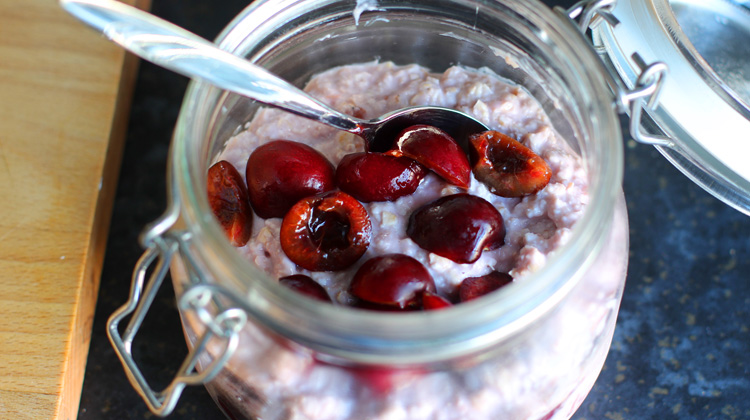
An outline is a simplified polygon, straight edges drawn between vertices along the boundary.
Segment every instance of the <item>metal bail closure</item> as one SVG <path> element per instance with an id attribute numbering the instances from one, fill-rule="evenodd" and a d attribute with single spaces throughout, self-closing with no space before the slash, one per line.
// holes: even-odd
<path id="1" fill-rule="evenodd" d="M 651 134 L 643 130 L 642 123 L 643 113 L 647 110 L 654 110 L 658 104 L 659 95 L 663 84 L 663 80 L 668 70 L 667 65 L 662 62 L 656 62 L 646 65 L 640 56 L 636 53 L 631 57 L 642 70 L 638 77 L 632 90 L 618 90 L 616 100 L 617 109 L 621 113 L 628 113 L 630 117 L 629 131 L 633 139 L 642 144 L 674 148 L 675 144 L 670 138 Z"/>
<path id="2" fill-rule="evenodd" d="M 566 13 L 569 18 L 575 22 L 577 18 L 577 25 L 580 31 L 584 33 L 587 31 L 596 17 L 600 17 L 604 19 L 613 26 L 616 26 L 619 22 L 610 12 L 614 7 L 617 0 L 582 0 L 573 5 Z"/>
<path id="3" fill-rule="evenodd" d="M 675 144 L 670 138 L 651 134 L 645 131 L 642 124 L 644 111 L 653 111 L 658 105 L 659 97 L 668 68 L 665 63 L 658 61 L 647 65 L 638 53 L 634 53 L 631 57 L 641 71 L 636 80 L 633 88 L 629 90 L 622 88 L 621 84 L 615 83 L 612 87 L 616 96 L 615 104 L 619 113 L 627 113 L 630 117 L 629 131 L 633 139 L 640 143 L 671 148 L 676 148 Z M 568 18 L 576 24 L 582 33 L 604 21 L 612 27 L 618 26 L 621 22 L 611 13 L 618 0 L 581 0 L 565 12 Z M 595 48 L 600 55 L 606 53 Z"/>
<path id="4" fill-rule="evenodd" d="M 148 247 L 134 268 L 129 299 L 125 304 L 112 314 L 107 323 L 107 333 L 132 385 L 141 396 L 154 414 L 161 416 L 169 415 L 173 410 L 185 386 L 203 384 L 213 379 L 238 347 L 240 329 L 246 324 L 246 313 L 238 308 L 223 308 L 218 299 L 218 293 L 231 298 L 227 292 L 201 283 L 196 273 L 196 268 L 187 245 L 190 235 L 163 231 L 158 234 L 149 236 Z M 206 327 L 167 387 L 157 392 L 150 386 L 133 358 L 132 342 L 169 270 L 169 265 L 175 255 L 180 256 L 193 284 L 180 297 L 178 305 L 182 311 L 194 311 L 199 319 Z M 133 314 L 122 335 L 118 328 L 121 321 Z M 200 359 L 204 362 L 210 360 L 199 372 L 196 368 Z M 207 351 L 211 342 L 211 352 Z"/>

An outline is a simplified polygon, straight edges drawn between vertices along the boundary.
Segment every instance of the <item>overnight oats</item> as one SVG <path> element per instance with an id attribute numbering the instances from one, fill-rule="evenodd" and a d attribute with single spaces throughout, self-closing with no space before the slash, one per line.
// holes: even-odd
<path id="1" fill-rule="evenodd" d="M 375 316 L 407 316 L 454 310 L 490 293 L 503 293 L 545 267 L 548 259 L 568 244 L 573 229 L 588 207 L 590 178 L 582 157 L 557 133 L 539 103 L 525 90 L 487 70 L 452 66 L 439 75 L 417 65 L 400 66 L 386 61 L 336 67 L 313 77 L 304 90 L 333 108 L 365 120 L 408 106 L 432 105 L 458 109 L 484 123 L 491 130 L 456 140 L 425 122 L 405 129 L 384 152 L 365 151 L 362 138 L 274 109 L 261 108 L 245 126 L 228 141 L 208 172 L 208 200 L 233 245 L 247 260 L 281 284 L 340 309 L 340 318 L 363 310 Z M 620 201 L 600 255 L 570 288 L 563 305 L 559 305 L 501 343 L 462 357 L 427 365 L 388 366 L 331 360 L 253 322 L 240 332 L 240 346 L 223 371 L 207 386 L 216 400 L 231 418 L 294 419 L 568 419 L 591 388 L 608 350 L 625 275 L 627 252 L 627 221 Z M 188 337 L 195 336 L 187 317 Z"/>

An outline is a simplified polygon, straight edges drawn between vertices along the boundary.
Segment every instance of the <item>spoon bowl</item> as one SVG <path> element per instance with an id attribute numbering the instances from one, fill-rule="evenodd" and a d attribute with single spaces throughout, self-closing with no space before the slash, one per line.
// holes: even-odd
<path id="1" fill-rule="evenodd" d="M 220 88 L 240 94 L 266 104 L 356 135 L 364 139 L 366 151 L 387 151 L 396 137 L 403 129 L 416 124 L 424 124 L 434 126 L 448 133 L 466 150 L 468 135 L 489 130 L 485 125 L 465 113 L 448 108 L 429 106 L 418 106 L 401 109 L 371 120 L 365 120 L 353 117 L 333 109 L 300 89 L 259 66 L 219 48 L 214 44 L 182 28 L 146 12 L 115 0 L 60 0 L 61 6 L 72 15 L 102 33 L 109 39 L 138 56 L 153 63 L 188 77 L 203 80 Z"/>
<path id="2" fill-rule="evenodd" d="M 464 151 L 468 151 L 468 139 L 470 135 L 489 130 L 485 125 L 465 113 L 449 108 L 430 106 L 415 106 L 397 110 L 383 115 L 375 119 L 361 122 L 360 129 L 350 131 L 366 140 L 366 150 L 374 152 L 384 152 L 390 149 L 394 140 L 404 129 L 417 124 L 425 124 L 436 127 L 446 132 L 457 141 Z"/>

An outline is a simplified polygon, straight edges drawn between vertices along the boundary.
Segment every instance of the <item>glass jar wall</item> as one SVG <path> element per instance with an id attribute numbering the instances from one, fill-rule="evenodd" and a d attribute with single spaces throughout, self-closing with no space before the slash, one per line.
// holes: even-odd
<path id="1" fill-rule="evenodd" d="M 601 65 L 574 27 L 542 5 L 455 0 L 415 2 L 399 1 L 383 2 L 321 1 L 256 2 L 236 19 L 221 36 L 218 43 L 300 86 L 316 74 L 333 67 L 376 60 L 405 64 L 416 63 L 439 73 L 453 65 L 488 69 L 530 91 L 547 113 L 555 129 L 582 158 L 588 174 L 589 202 L 581 219 L 573 228 L 569 241 L 549 257 L 544 268 L 494 294 L 443 311 L 402 314 L 387 314 L 321 305 L 284 289 L 231 247 L 212 218 L 205 194 L 205 172 L 229 138 L 250 120 L 260 105 L 200 83 L 193 83 L 186 96 L 175 133 L 171 159 L 172 198 L 178 205 L 203 282 L 220 284 L 246 312 L 250 320 L 240 334 L 240 348 L 207 388 L 232 418 L 410 418 L 538 419 L 570 417 L 597 378 L 609 347 L 624 282 L 627 260 L 627 220 L 620 188 L 622 165 L 621 134 Z M 194 314 L 185 312 L 182 319 L 190 345 L 203 330 Z M 179 293 L 191 283 L 178 267 L 172 274 Z"/>

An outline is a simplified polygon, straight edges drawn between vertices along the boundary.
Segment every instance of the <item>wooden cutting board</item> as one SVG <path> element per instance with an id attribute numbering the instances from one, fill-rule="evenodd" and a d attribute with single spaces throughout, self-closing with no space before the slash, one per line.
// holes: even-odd
<path id="1" fill-rule="evenodd" d="M 0 419 L 76 419 L 104 251 L 137 62 L 134 58 L 66 14 L 54 0 L 0 0 Z M 148 0 L 124 0 L 147 8 Z"/>

